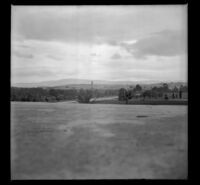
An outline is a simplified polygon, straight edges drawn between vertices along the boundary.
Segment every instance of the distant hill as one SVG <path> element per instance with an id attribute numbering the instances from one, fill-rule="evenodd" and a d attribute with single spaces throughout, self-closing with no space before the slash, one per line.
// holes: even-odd
<path id="1" fill-rule="evenodd" d="M 12 87 L 23 87 L 27 88 L 34 87 L 44 87 L 48 88 L 48 87 L 61 89 L 72 88 L 80 89 L 81 88 L 90 88 L 91 86 L 91 80 L 83 79 L 60 79 L 62 80 L 48 81 L 41 82 L 35 83 L 18 83 L 12 84 Z M 163 84 L 165 82 L 153 81 L 115 81 L 97 80 L 93 80 L 93 87 L 96 88 L 103 88 L 118 89 L 123 87 L 132 86 L 130 85 L 134 86 L 137 84 L 139 84 L 144 87 L 149 88 L 152 86 L 159 86 Z M 168 82 L 170 88 L 171 87 L 178 86 L 178 88 L 181 84 L 183 85 L 187 84 L 183 82 Z"/>
<path id="2" fill-rule="evenodd" d="M 18 87 L 49 87 L 62 86 L 72 84 L 88 84 L 92 82 L 88 80 L 76 79 L 60 79 L 62 80 L 47 81 L 35 83 L 16 83 L 11 86 Z"/>

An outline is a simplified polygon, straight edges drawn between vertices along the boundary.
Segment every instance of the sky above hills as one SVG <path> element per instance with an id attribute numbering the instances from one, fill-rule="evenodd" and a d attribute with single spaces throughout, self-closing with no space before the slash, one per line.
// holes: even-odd
<path id="1" fill-rule="evenodd" d="M 11 79 L 12 83 L 29 83 L 70 78 L 89 79 L 93 80 L 97 79 L 102 80 L 120 80 L 141 81 L 145 80 L 182 81 L 187 81 L 187 5 L 177 5 L 153 6 L 148 6 L 12 6 L 11 25 Z"/>

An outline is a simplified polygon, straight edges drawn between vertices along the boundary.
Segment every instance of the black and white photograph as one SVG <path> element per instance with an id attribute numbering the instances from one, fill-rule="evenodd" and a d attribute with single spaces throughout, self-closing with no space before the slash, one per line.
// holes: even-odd
<path id="1" fill-rule="evenodd" d="M 11 180 L 50 180 L 141 179 L 188 179 L 188 23 L 188 4 L 183 4 L 175 5 L 54 5 L 50 6 L 28 5 L 11 5 L 11 53 L 10 60 L 11 80 L 10 107 L 10 146 Z"/>

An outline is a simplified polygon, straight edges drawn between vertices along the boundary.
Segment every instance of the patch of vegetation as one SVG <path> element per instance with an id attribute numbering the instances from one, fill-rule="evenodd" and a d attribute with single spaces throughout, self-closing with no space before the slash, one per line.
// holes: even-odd
<path id="1" fill-rule="evenodd" d="M 81 89 L 78 94 L 78 102 L 81 103 L 89 103 L 91 98 L 92 98 L 92 91 L 91 90 L 87 90 Z"/>
<path id="2" fill-rule="evenodd" d="M 168 84 L 164 83 L 162 86 L 158 87 L 151 87 L 151 89 L 142 89 L 142 87 L 138 84 L 134 87 L 136 88 L 131 87 L 124 89 L 126 88 L 121 88 L 119 91 L 118 96 L 118 100 L 121 101 L 125 101 L 126 103 L 127 104 L 132 102 L 134 104 L 138 99 L 141 103 L 143 102 L 147 103 L 146 100 L 151 102 L 148 103 L 158 104 L 157 103 L 155 100 L 164 101 L 182 99 L 183 97 L 183 92 L 186 92 L 186 94 L 188 90 L 187 86 L 183 86 L 181 85 L 178 89 L 176 86 L 172 89 L 169 88 Z"/>
<path id="3" fill-rule="evenodd" d="M 11 93 L 10 100 L 13 101 L 18 101 L 37 102 L 56 102 L 61 101 L 74 100 L 78 99 L 79 102 L 83 103 L 87 103 L 89 102 L 91 98 L 91 94 L 90 89 L 79 89 L 81 90 L 75 89 L 69 89 L 41 88 L 27 88 L 11 87 Z M 113 96 L 118 94 L 118 90 L 116 88 L 115 90 L 111 89 L 94 89 L 92 93 L 94 97 L 100 97 Z"/>
<path id="4" fill-rule="evenodd" d="M 53 102 L 65 100 L 72 100 L 76 98 L 77 94 L 77 90 L 73 89 L 62 90 L 60 89 L 53 89 L 35 88 L 23 88 L 11 87 L 11 101 L 22 101 L 41 102 Z"/>
<path id="5" fill-rule="evenodd" d="M 149 117 L 146 115 L 138 115 L 135 117 L 142 118 Z"/>

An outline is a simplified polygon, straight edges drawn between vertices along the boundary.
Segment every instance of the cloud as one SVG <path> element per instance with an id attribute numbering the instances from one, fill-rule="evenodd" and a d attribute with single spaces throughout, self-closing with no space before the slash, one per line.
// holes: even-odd
<path id="1" fill-rule="evenodd" d="M 107 42 L 106 40 L 107 44 L 114 46 L 118 46 L 119 44 L 119 40 L 118 42 L 115 40 L 107 40 Z"/>
<path id="2" fill-rule="evenodd" d="M 32 82 L 36 80 L 37 81 L 39 79 L 45 79 L 50 77 L 48 76 L 54 76 L 56 75 L 55 72 L 52 71 L 48 69 L 42 68 L 29 68 L 20 67 L 16 68 L 12 68 L 11 73 L 11 79 L 14 83 L 15 80 L 15 82 L 20 81 L 29 81 L 30 78 Z"/>
<path id="3" fill-rule="evenodd" d="M 68 42 L 105 43 L 107 40 L 110 44 L 115 45 L 119 42 L 129 40 L 134 40 L 139 35 L 145 35 L 150 32 L 153 32 L 167 28 L 178 29 L 182 29 L 183 16 L 186 11 L 186 6 L 147 6 L 143 7 L 133 6 L 69 6 L 57 7 L 53 6 L 51 7 L 47 6 L 41 7 L 36 6 L 34 7 L 19 7 L 14 6 L 12 9 L 12 35 L 15 37 L 21 37 L 25 39 L 42 40 L 50 40 Z"/>
<path id="4" fill-rule="evenodd" d="M 113 55 L 112 55 L 111 59 L 118 59 L 122 58 L 120 54 L 116 53 Z"/>
<path id="5" fill-rule="evenodd" d="M 134 44 L 138 41 L 136 40 L 130 40 L 126 41 L 122 42 L 122 43 L 129 44 Z"/>
<path id="6" fill-rule="evenodd" d="M 181 6 L 149 6 L 108 6 L 98 8 L 85 6 L 55 7 L 32 7 L 14 6 L 12 9 L 12 54 L 12 71 L 15 73 L 16 68 L 20 68 L 16 73 L 15 78 L 22 82 L 25 80 L 34 81 L 52 80 L 66 78 L 80 78 L 103 79 L 131 79 L 150 78 L 154 76 L 160 79 L 175 78 L 179 79 L 176 75 L 185 70 L 186 58 L 180 59 L 182 53 L 186 54 L 186 40 L 183 33 L 186 29 L 185 19 L 186 9 Z M 175 70 L 170 74 L 162 71 Z"/>
<path id="7" fill-rule="evenodd" d="M 34 58 L 33 54 L 30 54 L 22 53 L 18 51 L 14 51 L 13 54 L 18 57 L 22 58 L 26 58 L 30 59 Z"/>
<path id="8" fill-rule="evenodd" d="M 62 60 L 63 58 L 56 56 L 48 54 L 49 55 L 45 55 L 49 58 L 57 61 L 59 60 Z"/>
<path id="9" fill-rule="evenodd" d="M 91 56 L 97 56 L 97 54 L 95 53 L 91 53 Z"/>
<path id="10" fill-rule="evenodd" d="M 154 33 L 149 36 L 145 38 L 139 39 L 136 43 L 132 44 L 126 44 L 124 43 L 120 45 L 123 47 L 130 53 L 134 56 L 140 58 L 156 55 L 157 56 L 175 56 L 186 53 L 186 35 L 185 35 L 181 32 L 169 30 L 165 30 L 163 31 Z"/>

